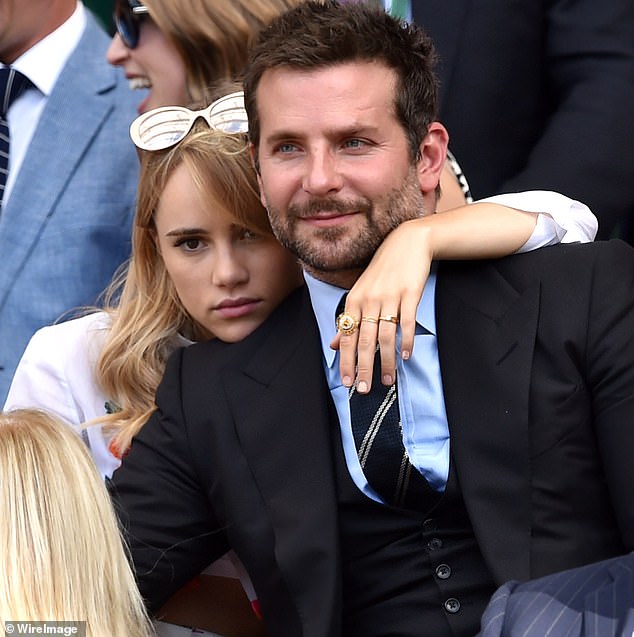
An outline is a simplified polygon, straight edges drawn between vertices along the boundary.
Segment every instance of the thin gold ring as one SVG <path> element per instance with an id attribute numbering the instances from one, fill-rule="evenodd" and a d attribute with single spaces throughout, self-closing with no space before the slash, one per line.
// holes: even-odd
<path id="1" fill-rule="evenodd" d="M 339 332 L 345 335 L 349 335 L 354 334 L 357 330 L 359 326 L 359 320 L 351 315 L 344 312 L 337 317 L 336 324 L 337 328 Z"/>
<path id="2" fill-rule="evenodd" d="M 378 324 L 378 319 L 374 317 L 368 316 L 364 316 L 361 320 L 363 323 L 364 321 L 369 323 Z"/>
<path id="3" fill-rule="evenodd" d="M 392 315 L 384 315 L 379 317 L 379 321 L 385 321 L 390 322 L 394 324 L 398 324 L 398 316 Z"/>

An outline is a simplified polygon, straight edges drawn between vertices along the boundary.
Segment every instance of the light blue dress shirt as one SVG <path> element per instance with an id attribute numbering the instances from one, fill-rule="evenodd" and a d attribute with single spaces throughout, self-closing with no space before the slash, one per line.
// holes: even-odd
<path id="1" fill-rule="evenodd" d="M 407 361 L 400 359 L 400 327 L 397 333 L 397 387 L 404 442 L 412 463 L 425 477 L 433 488 L 444 492 L 449 470 L 449 433 L 444 401 L 437 347 L 434 303 L 436 278 L 434 269 L 426 284 L 416 317 L 417 322 L 414 347 L 411 358 Z M 347 466 L 356 485 L 366 495 L 377 501 L 383 501 L 368 484 L 358 459 L 351 427 L 347 388 L 341 384 L 339 369 L 339 353 L 331 349 L 329 345 L 336 333 L 335 314 L 337 306 L 345 290 L 320 281 L 305 272 L 312 305 L 319 327 L 327 381 L 338 414 Z"/>

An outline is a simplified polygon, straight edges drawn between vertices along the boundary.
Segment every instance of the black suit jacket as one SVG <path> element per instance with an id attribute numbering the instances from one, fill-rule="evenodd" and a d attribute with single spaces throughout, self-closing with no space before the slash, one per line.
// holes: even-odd
<path id="1" fill-rule="evenodd" d="M 455 466 L 477 538 L 496 582 L 528 578 L 612 556 L 634 548 L 634 474 L 631 470 L 631 450 L 634 444 L 634 251 L 620 242 L 555 247 L 494 262 L 443 263 L 439 270 L 436 294 L 439 355 Z M 318 334 L 306 290 L 301 289 L 288 298 L 261 328 L 239 344 L 227 345 L 216 342 L 195 345 L 174 354 L 157 395 L 158 411 L 143 429 L 114 478 L 114 489 L 143 592 L 155 608 L 173 591 L 231 545 L 251 573 L 271 635 L 340 635 L 340 582 L 336 500 L 330 437 L 336 417 L 325 382 Z"/>
<path id="2" fill-rule="evenodd" d="M 624 224 L 634 217 L 634 117 L 634 3 L 630 0 L 611 0 L 605 4 L 590 0 L 413 0 L 413 18 L 432 36 L 440 56 L 440 114 L 450 133 L 450 146 L 464 170 L 475 198 L 518 190 L 551 188 L 587 203 L 599 218 L 599 238 L 608 238 L 619 220 Z"/>

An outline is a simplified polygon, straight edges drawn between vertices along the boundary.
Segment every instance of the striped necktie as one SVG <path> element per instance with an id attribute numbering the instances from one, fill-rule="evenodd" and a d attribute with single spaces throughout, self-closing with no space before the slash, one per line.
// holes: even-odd
<path id="1" fill-rule="evenodd" d="M 416 510 L 425 510 L 439 499 L 440 494 L 434 491 L 422 474 L 411 464 L 403 439 L 396 383 L 388 388 L 380 382 L 380 353 L 378 346 L 375 354 L 372 386 L 367 394 L 359 394 L 356 390 L 356 384 L 349 389 L 349 402 L 352 431 L 360 464 L 368 483 L 387 505 Z M 337 316 L 344 310 L 346 294 L 344 295 L 337 309 Z"/>
<path id="2" fill-rule="evenodd" d="M 10 141 L 7 114 L 9 108 L 15 99 L 29 86 L 30 82 L 23 74 L 10 67 L 0 68 L 0 206 L 1 206 L 8 174 Z"/>

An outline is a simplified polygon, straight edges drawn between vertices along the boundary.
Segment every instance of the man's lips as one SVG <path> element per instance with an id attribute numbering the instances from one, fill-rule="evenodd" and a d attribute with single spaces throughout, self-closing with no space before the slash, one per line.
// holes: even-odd
<path id="1" fill-rule="evenodd" d="M 342 212 L 338 211 L 314 213 L 309 215 L 302 216 L 301 221 L 317 227 L 330 227 L 340 225 L 347 222 L 351 218 L 359 213 L 358 209 L 352 211 Z"/>
<path id="2" fill-rule="evenodd" d="M 252 313 L 260 303 L 260 300 L 252 298 L 239 298 L 235 299 L 227 299 L 222 301 L 212 309 L 224 318 L 238 318 Z"/>

